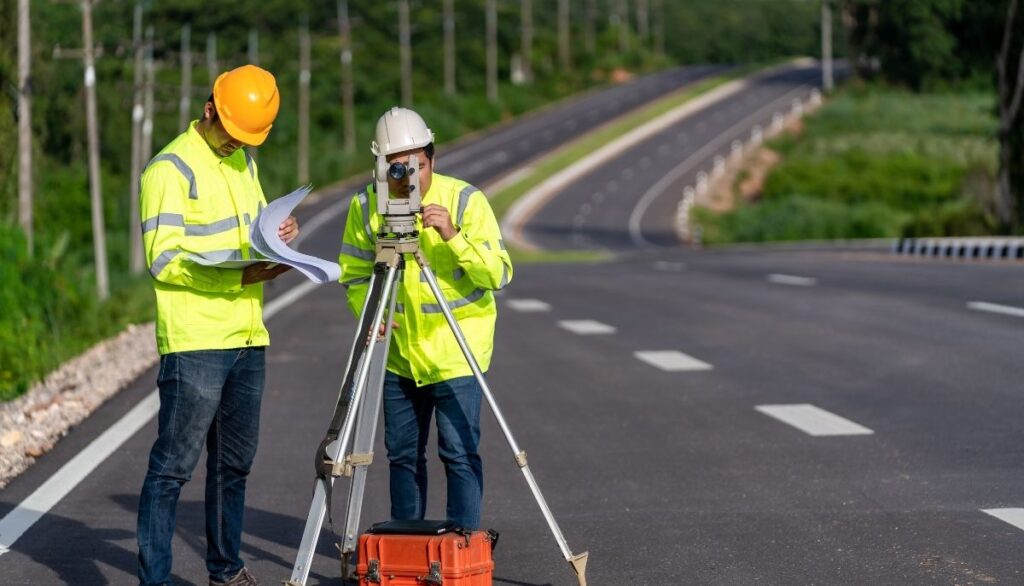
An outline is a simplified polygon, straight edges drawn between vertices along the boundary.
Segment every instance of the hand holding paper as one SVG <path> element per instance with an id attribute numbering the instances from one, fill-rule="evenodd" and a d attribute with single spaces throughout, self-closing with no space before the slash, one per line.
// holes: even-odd
<path id="1" fill-rule="evenodd" d="M 275 274 L 264 273 L 259 269 L 246 269 L 257 264 L 278 263 L 295 268 L 312 281 L 317 283 L 338 282 L 342 270 L 337 263 L 301 253 L 288 247 L 287 243 L 293 241 L 298 234 L 298 225 L 291 213 L 312 190 L 307 186 L 298 189 L 287 195 L 273 201 L 259 213 L 249 228 L 250 244 L 256 258 L 242 259 L 239 251 L 227 251 L 201 254 L 191 253 L 188 258 L 199 264 L 224 268 L 241 268 L 253 273 L 250 277 L 265 276 L 252 282 L 267 280 L 286 269 L 262 267 L 262 271 L 270 271 Z"/>

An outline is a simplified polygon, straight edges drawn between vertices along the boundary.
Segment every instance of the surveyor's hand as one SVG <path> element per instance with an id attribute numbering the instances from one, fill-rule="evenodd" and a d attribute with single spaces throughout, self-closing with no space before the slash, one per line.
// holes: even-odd
<path id="1" fill-rule="evenodd" d="M 423 226 L 433 228 L 439 233 L 443 240 L 447 242 L 456 235 L 458 231 L 452 222 L 449 211 L 445 207 L 435 204 L 429 204 L 423 208 L 422 216 Z"/>
<path id="2" fill-rule="evenodd" d="M 378 337 L 382 339 L 385 334 L 385 327 L 383 323 L 378 327 Z M 400 326 L 396 321 L 392 321 L 392 330 L 397 330 Z"/>
<path id="3" fill-rule="evenodd" d="M 385 334 L 385 328 L 383 323 L 381 323 L 378 328 L 377 333 L 377 341 L 383 341 Z M 396 330 L 400 327 L 398 323 L 392 320 L 392 331 Z M 370 344 L 372 335 L 368 334 L 366 342 L 368 346 Z"/>
<path id="4" fill-rule="evenodd" d="M 241 285 L 248 285 L 271 280 L 290 269 L 290 266 L 282 264 L 271 266 L 270 263 L 260 262 L 245 267 L 243 271 Z"/>
<path id="5" fill-rule="evenodd" d="M 286 245 L 297 237 L 299 233 L 299 228 L 297 220 L 294 216 L 290 216 L 282 222 L 278 230 L 278 236 Z"/>

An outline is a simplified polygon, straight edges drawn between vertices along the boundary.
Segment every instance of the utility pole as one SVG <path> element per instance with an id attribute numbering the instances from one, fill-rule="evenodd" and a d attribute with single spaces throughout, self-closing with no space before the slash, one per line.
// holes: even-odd
<path id="1" fill-rule="evenodd" d="M 259 66 L 259 36 L 258 29 L 254 27 L 250 29 L 248 43 L 248 63 Z M 247 149 L 247 151 L 254 161 L 258 159 L 258 147 L 252 147 Z"/>
<path id="2" fill-rule="evenodd" d="M 208 84 L 211 92 L 214 81 L 218 77 L 219 69 L 217 55 L 217 39 L 216 34 L 212 32 L 208 34 L 207 41 L 206 56 L 208 75 Z"/>
<path id="3" fill-rule="evenodd" d="M 664 24 L 665 20 L 664 7 L 664 0 L 653 0 L 654 26 L 654 42 L 655 52 L 660 56 L 664 56 L 665 52 L 665 43 Z"/>
<path id="4" fill-rule="evenodd" d="M 31 44 L 30 11 L 29 0 L 18 0 L 18 120 L 19 152 L 19 223 L 26 237 L 28 254 L 32 257 L 33 251 L 33 188 L 31 102 Z"/>
<path id="5" fill-rule="evenodd" d="M 597 8 L 596 5 L 596 0 L 586 0 L 584 12 L 584 47 L 586 52 L 591 55 L 596 52 L 596 36 L 595 25 Z"/>
<path id="6" fill-rule="evenodd" d="M 636 0 L 636 8 L 637 30 L 639 43 L 642 45 L 647 41 L 649 34 L 649 23 L 648 0 Z"/>
<path id="7" fill-rule="evenodd" d="M 153 25 L 148 25 L 146 29 L 144 68 L 145 72 L 144 91 L 144 114 L 142 130 L 141 160 L 145 166 L 151 160 L 153 143 L 153 116 L 155 107 L 154 98 L 155 74 L 155 65 L 153 55 L 154 33 Z"/>
<path id="8" fill-rule="evenodd" d="M 99 300 L 106 300 L 109 296 L 109 282 L 103 209 L 99 156 L 98 122 L 96 100 L 96 80 L 92 20 L 92 5 L 94 0 L 81 0 L 83 41 L 84 45 L 83 53 L 85 70 L 84 77 L 86 100 L 88 159 L 90 181 L 91 213 L 96 271 L 97 292 Z"/>
<path id="9" fill-rule="evenodd" d="M 186 23 L 182 29 L 180 58 L 181 62 L 181 95 L 179 103 L 179 112 L 178 129 L 183 131 L 189 122 L 191 110 L 192 78 L 191 28 L 190 23 Z"/>
<path id="10" fill-rule="evenodd" d="M 497 19 L 496 0 L 486 0 L 486 83 L 488 100 L 493 103 L 497 103 L 499 99 L 497 75 L 498 75 L 497 58 Z"/>
<path id="11" fill-rule="evenodd" d="M 134 54 L 131 162 L 131 174 L 129 190 L 129 215 L 128 219 L 129 241 L 129 271 L 134 274 L 142 271 L 144 263 L 140 223 L 139 202 L 140 179 L 144 162 L 142 156 L 142 125 L 144 114 L 143 96 L 144 56 L 144 47 L 142 39 L 143 11 L 142 0 L 137 0 L 134 8 L 133 31 L 133 50 Z"/>
<path id="12" fill-rule="evenodd" d="M 298 106 L 299 110 L 298 141 L 298 162 L 297 175 L 298 183 L 303 185 L 309 183 L 309 160 L 308 156 L 309 148 L 310 98 L 310 45 L 308 15 L 304 14 L 301 21 L 299 33 L 300 57 L 300 65 Z"/>
<path id="13" fill-rule="evenodd" d="M 822 61 L 823 89 L 826 94 L 831 93 L 834 88 L 833 66 L 832 53 L 832 16 L 830 0 L 823 0 L 821 9 L 822 27 L 821 25 L 822 43 Z"/>
<path id="14" fill-rule="evenodd" d="M 453 96 L 456 94 L 455 64 L 455 33 L 454 0 L 444 0 L 443 5 L 444 39 L 444 76 L 445 82 L 444 86 L 446 95 Z"/>
<path id="15" fill-rule="evenodd" d="M 559 58 L 562 71 L 566 73 L 570 71 L 571 67 L 570 40 L 570 4 L 569 0 L 559 0 L 558 7 L 558 38 Z"/>
<path id="16" fill-rule="evenodd" d="M 340 51 L 343 107 L 344 142 L 344 150 L 350 153 L 355 151 L 356 143 L 354 108 L 354 98 L 350 25 L 347 0 L 338 0 L 337 7 L 341 51 Z"/>
<path id="17" fill-rule="evenodd" d="M 627 0 L 618 0 L 617 5 L 617 18 L 619 31 L 619 46 L 620 52 L 624 54 L 629 52 L 630 48 L 629 27 L 629 13 Z"/>
<path id="18" fill-rule="evenodd" d="M 523 68 L 523 75 L 525 83 L 530 84 L 533 80 L 532 57 L 533 20 L 532 15 L 532 0 L 521 0 L 521 48 Z"/>
<path id="19" fill-rule="evenodd" d="M 413 104 L 411 40 L 409 5 L 409 0 L 398 0 L 400 51 L 401 77 L 401 97 L 403 105 L 411 108 Z"/>
<path id="20" fill-rule="evenodd" d="M 257 28 L 251 28 L 249 33 L 248 48 L 248 62 L 254 65 L 259 65 L 259 33 Z"/>

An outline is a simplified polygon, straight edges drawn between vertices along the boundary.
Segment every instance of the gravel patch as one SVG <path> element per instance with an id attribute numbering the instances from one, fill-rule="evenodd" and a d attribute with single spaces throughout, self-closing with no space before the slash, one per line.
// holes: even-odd
<path id="1" fill-rule="evenodd" d="M 128 385 L 158 360 L 153 322 L 142 325 L 132 325 L 118 335 L 100 343 L 62 365 L 18 399 L 7 403 L 0 403 L 0 488 L 4 488 L 10 481 L 33 464 L 41 456 L 51 450 L 69 429 L 86 418 L 109 398 Z"/>

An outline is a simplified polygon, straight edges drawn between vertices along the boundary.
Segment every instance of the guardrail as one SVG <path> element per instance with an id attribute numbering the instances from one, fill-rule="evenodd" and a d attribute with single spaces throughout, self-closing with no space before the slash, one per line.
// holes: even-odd
<path id="1" fill-rule="evenodd" d="M 925 257 L 1006 260 L 1024 260 L 1024 238 L 1006 237 L 948 237 L 946 238 L 902 238 L 895 241 L 892 246 L 892 252 L 899 255 Z"/>

